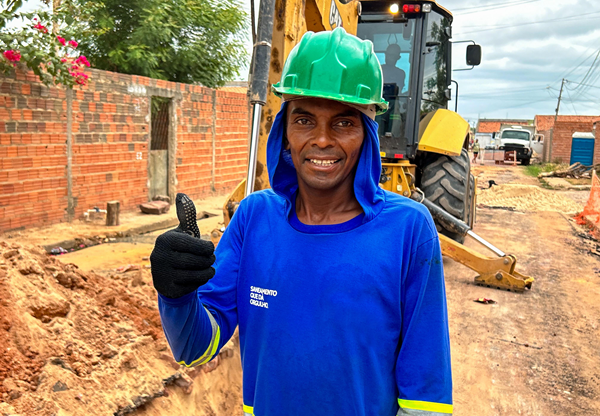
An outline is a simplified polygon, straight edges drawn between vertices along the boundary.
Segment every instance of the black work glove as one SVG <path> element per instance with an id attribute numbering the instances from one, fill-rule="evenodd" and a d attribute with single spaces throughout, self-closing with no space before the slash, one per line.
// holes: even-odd
<path id="1" fill-rule="evenodd" d="M 201 240 L 196 221 L 196 211 L 193 202 L 184 194 L 178 193 L 176 199 L 177 216 L 180 222 L 178 227 L 163 234 L 158 237 L 150 257 L 152 277 L 155 289 L 162 295 L 169 298 L 178 298 L 196 290 L 200 286 L 205 284 L 216 274 L 212 266 L 215 260 L 213 242 Z"/>

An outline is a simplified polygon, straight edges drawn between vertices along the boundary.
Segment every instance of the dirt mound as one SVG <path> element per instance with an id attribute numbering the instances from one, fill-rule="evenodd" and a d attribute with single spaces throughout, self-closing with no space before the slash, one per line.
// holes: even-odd
<path id="1" fill-rule="evenodd" d="M 60 263 L 57 258 L 48 256 L 42 248 L 0 241 L 0 414 L 16 414 L 24 416 L 61 415 L 124 415 L 130 413 L 151 415 L 170 414 L 221 415 L 241 414 L 241 376 L 238 348 L 232 343 L 226 346 L 216 360 L 200 368 L 185 369 L 174 362 L 162 331 L 156 304 L 156 297 L 148 270 L 139 270 L 106 276 L 81 271 L 76 265 Z"/>
<path id="2" fill-rule="evenodd" d="M 488 189 L 481 190 L 481 193 L 477 197 L 477 202 L 479 206 L 494 208 L 504 208 L 524 212 L 553 211 L 565 213 L 576 213 L 581 211 L 582 206 L 571 199 L 567 197 L 563 196 L 559 193 L 545 190 L 537 186 L 531 185 L 505 184 L 506 185 L 494 186 Z"/>

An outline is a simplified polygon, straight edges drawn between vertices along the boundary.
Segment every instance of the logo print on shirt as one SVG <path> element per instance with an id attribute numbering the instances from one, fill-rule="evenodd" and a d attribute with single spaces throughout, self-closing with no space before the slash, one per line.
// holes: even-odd
<path id="1" fill-rule="evenodd" d="M 269 306 L 267 300 L 268 300 L 267 296 L 277 297 L 277 291 L 275 290 L 268 289 L 252 286 L 250 288 L 251 292 L 250 293 L 250 304 L 254 306 L 268 309 Z"/>

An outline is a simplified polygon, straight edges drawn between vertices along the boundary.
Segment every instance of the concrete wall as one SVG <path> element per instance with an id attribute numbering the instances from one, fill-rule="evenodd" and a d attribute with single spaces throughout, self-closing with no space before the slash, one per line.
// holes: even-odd
<path id="1" fill-rule="evenodd" d="M 552 129 L 548 130 L 541 130 L 536 131 L 536 134 L 539 134 L 544 136 L 544 140 L 543 153 L 544 154 L 540 155 L 543 162 L 550 162 L 550 155 L 551 143 Z"/>
<path id="2" fill-rule="evenodd" d="M 171 134 L 169 138 L 169 195 L 182 191 L 197 199 L 215 192 L 223 194 L 232 190 L 245 175 L 248 137 L 248 106 L 245 94 L 220 91 L 193 85 L 175 83 L 97 70 L 89 70 L 90 82 L 86 87 L 76 87 L 69 95 L 64 88 L 46 87 L 31 73 L 18 72 L 11 77 L 0 77 L 0 231 L 54 223 L 80 217 L 85 211 L 96 206 L 104 208 L 107 201 L 119 200 L 123 211 L 137 209 L 137 205 L 148 200 L 148 157 L 150 142 L 150 108 L 152 95 L 170 98 Z"/>

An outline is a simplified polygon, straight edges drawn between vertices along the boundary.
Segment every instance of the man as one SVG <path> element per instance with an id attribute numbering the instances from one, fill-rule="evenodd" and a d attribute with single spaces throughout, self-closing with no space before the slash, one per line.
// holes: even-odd
<path id="1" fill-rule="evenodd" d="M 406 76 L 405 71 L 397 67 L 396 64 L 400 58 L 401 54 L 401 49 L 398 44 L 392 43 L 387 48 L 385 52 L 385 63 L 382 67 L 384 82 L 388 84 L 392 83 L 398 85 L 398 94 L 401 94 L 404 88 Z"/>
<path id="2" fill-rule="evenodd" d="M 385 63 L 382 67 L 384 82 L 384 98 L 389 101 L 389 110 L 384 116 L 379 119 L 379 122 L 383 128 L 382 134 L 386 133 L 390 133 L 395 137 L 399 137 L 404 130 L 404 123 L 406 119 L 406 113 L 407 97 L 402 97 L 405 84 L 406 73 L 395 65 L 400 58 L 401 50 L 398 44 L 393 43 L 387 46 L 385 53 Z"/>
<path id="3" fill-rule="evenodd" d="M 472 148 L 473 156 L 473 158 L 472 163 L 475 164 L 477 160 L 479 152 L 480 152 L 480 144 L 478 143 L 478 139 L 476 139 L 474 144 Z"/>
<path id="4" fill-rule="evenodd" d="M 378 186 L 381 169 L 375 114 L 385 111 L 387 104 L 381 98 L 383 76 L 371 44 L 337 29 L 332 32 L 307 33 L 290 54 L 282 74 L 282 81 L 272 87 L 285 101 L 272 126 L 267 145 L 267 163 L 272 189 L 256 192 L 243 200 L 218 245 L 213 280 L 211 245 L 174 229 L 159 237 L 151 257 L 154 284 L 159 294 L 159 308 L 166 336 L 177 361 L 188 366 L 205 363 L 217 354 L 238 325 L 242 358 L 244 414 L 257 416 L 404 415 L 434 416 L 452 414 L 449 341 L 441 253 L 434 223 L 425 208 L 409 199 L 383 190 Z"/>

